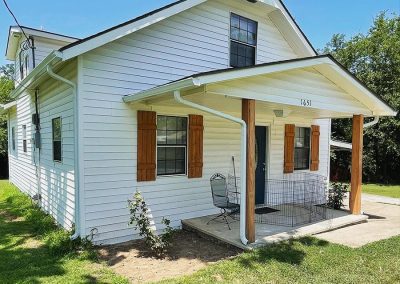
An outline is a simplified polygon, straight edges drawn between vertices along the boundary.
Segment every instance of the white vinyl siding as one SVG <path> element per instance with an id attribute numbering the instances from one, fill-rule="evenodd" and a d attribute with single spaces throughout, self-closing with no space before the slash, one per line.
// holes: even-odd
<path id="1" fill-rule="evenodd" d="M 41 131 L 41 155 L 39 160 L 38 151 L 31 142 L 30 138 L 34 136 L 35 128 L 31 121 L 31 116 L 35 111 L 33 95 L 24 94 L 18 99 L 16 109 L 10 113 L 10 126 L 15 127 L 17 139 L 16 151 L 9 153 L 10 171 L 10 182 L 14 184 L 23 192 L 31 196 L 38 194 L 42 196 L 41 204 L 42 208 L 51 214 L 59 224 L 68 229 L 72 228 L 74 209 L 74 137 L 73 131 L 74 127 L 73 115 L 74 103 L 72 90 L 66 85 L 50 79 L 39 88 L 39 107 Z M 53 161 L 52 138 L 52 119 L 62 116 L 62 155 L 63 159 L 60 164 Z M 71 62 L 58 73 L 71 80 L 76 80 L 76 62 Z M 27 153 L 23 153 L 22 125 L 26 125 L 27 141 Z"/>
<path id="2" fill-rule="evenodd" d="M 235 1 L 209 1 L 82 55 L 79 73 L 80 118 L 82 155 L 81 170 L 84 190 L 82 200 L 81 222 L 84 234 L 90 234 L 92 229 L 97 229 L 94 239 L 96 243 L 116 243 L 138 238 L 137 232 L 127 226 L 129 218 L 127 206 L 127 199 L 132 197 L 135 190 L 141 190 L 149 206 L 156 226 L 159 230 L 162 217 L 170 219 L 174 227 L 179 227 L 181 219 L 201 216 L 218 212 L 212 204 L 208 178 L 216 172 L 227 173 L 232 170 L 231 156 L 239 158 L 240 142 L 240 128 L 236 125 L 205 114 L 204 124 L 204 171 L 203 178 L 190 180 L 185 176 L 157 177 L 157 182 L 137 183 L 136 178 L 137 137 L 136 108 L 122 103 L 122 96 L 130 94 L 170 82 L 195 73 L 229 67 L 229 35 L 230 13 L 233 12 L 258 22 L 258 35 L 257 64 L 297 57 L 275 26 L 267 16 L 252 8 L 242 11 Z M 281 174 L 283 167 L 283 125 L 278 122 L 271 127 L 271 168 L 272 174 Z M 195 112 L 189 109 L 154 109 L 161 115 L 185 116 Z M 311 121 L 301 122 L 311 125 Z"/>

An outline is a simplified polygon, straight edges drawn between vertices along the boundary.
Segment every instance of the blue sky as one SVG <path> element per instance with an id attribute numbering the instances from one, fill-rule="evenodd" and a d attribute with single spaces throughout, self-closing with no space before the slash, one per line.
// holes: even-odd
<path id="1" fill-rule="evenodd" d="M 174 0 L 99 0 L 95 1 L 81 0 L 56 1 L 44 0 L 36 1 L 8 0 L 9 5 L 22 25 L 38 28 L 42 27 L 46 30 L 78 37 L 84 37 L 125 21 L 172 2 Z M 372 23 L 373 19 L 380 11 L 384 11 L 400 13 L 400 0 L 336 0 L 332 1 L 320 0 L 283 0 L 315 48 L 323 48 L 334 33 L 343 33 L 349 36 L 362 32 L 367 32 Z M 4 55 L 7 41 L 8 27 L 15 24 L 13 20 L 6 10 L 2 2 L 0 0 L 0 66 L 6 63 Z"/>

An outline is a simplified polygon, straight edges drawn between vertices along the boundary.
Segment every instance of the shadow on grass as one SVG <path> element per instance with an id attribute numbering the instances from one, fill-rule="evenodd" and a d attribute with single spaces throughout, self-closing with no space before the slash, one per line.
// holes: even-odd
<path id="1" fill-rule="evenodd" d="M 65 245 L 64 239 L 69 241 L 68 233 L 57 228 L 51 218 L 33 205 L 29 199 L 21 194 L 10 193 L 9 197 L 0 199 L 0 283 L 41 283 L 39 278 L 46 277 L 59 276 L 67 274 L 63 266 L 67 258 L 62 246 Z M 48 236 L 57 236 L 57 240 L 53 237 L 53 249 L 41 241 Z"/>
<path id="2" fill-rule="evenodd" d="M 329 243 L 326 241 L 317 239 L 310 237 L 304 237 L 300 239 L 286 241 L 271 245 L 258 249 L 250 253 L 246 256 L 239 259 L 240 264 L 246 267 L 254 268 L 256 266 L 260 264 L 266 264 L 270 262 L 275 261 L 282 263 L 286 263 L 292 265 L 300 265 L 306 256 L 306 253 L 301 249 L 301 245 L 306 246 L 327 246 Z"/>

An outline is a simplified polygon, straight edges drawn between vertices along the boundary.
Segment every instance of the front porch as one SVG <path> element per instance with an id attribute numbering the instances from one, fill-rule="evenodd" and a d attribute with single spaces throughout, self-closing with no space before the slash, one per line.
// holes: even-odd
<path id="1" fill-rule="evenodd" d="M 239 235 L 240 226 L 239 222 L 231 218 L 230 231 L 226 224 L 217 221 L 206 224 L 217 215 L 213 215 L 183 220 L 182 221 L 182 226 L 185 230 L 192 231 L 204 236 L 245 250 L 249 250 L 256 247 L 294 238 L 312 235 L 363 222 L 367 220 L 369 216 L 363 215 L 355 215 L 346 211 L 327 209 L 327 219 L 303 225 L 293 226 L 295 227 L 255 223 L 255 242 L 247 245 L 244 245 L 241 241 Z M 272 214 L 271 218 L 274 213 L 270 213 L 266 215 Z"/>

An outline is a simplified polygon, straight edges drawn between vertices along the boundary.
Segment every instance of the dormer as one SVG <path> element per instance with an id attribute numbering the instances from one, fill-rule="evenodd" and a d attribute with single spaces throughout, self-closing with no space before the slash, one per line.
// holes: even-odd
<path id="1" fill-rule="evenodd" d="M 77 38 L 67 36 L 46 31 L 26 27 L 10 26 L 8 40 L 6 51 L 6 58 L 11 61 L 14 61 L 15 69 L 15 77 L 14 79 L 16 86 L 50 53 L 78 40 Z"/>

